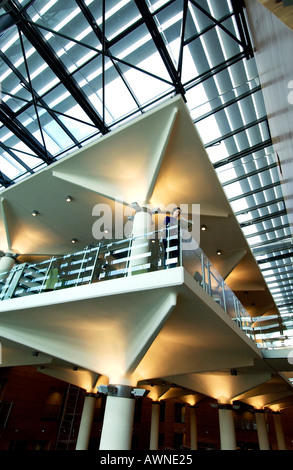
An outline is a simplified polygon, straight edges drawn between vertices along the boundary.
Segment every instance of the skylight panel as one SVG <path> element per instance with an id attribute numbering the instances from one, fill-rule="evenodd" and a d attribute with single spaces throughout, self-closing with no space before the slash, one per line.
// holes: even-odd
<path id="1" fill-rule="evenodd" d="M 0 164 L 1 172 L 5 174 L 8 178 L 13 179 L 19 175 L 20 173 L 24 171 L 24 168 L 21 169 L 17 163 L 12 163 L 9 158 L 8 154 L 5 151 L 0 157 Z"/>
<path id="2" fill-rule="evenodd" d="M 221 133 L 216 119 L 214 115 L 210 116 L 204 120 L 197 123 L 196 124 L 197 129 L 202 139 L 204 144 L 221 137 Z"/>
<path id="3" fill-rule="evenodd" d="M 225 187 L 225 191 L 229 199 L 239 196 L 244 193 L 241 185 L 240 182 L 237 181 Z"/>

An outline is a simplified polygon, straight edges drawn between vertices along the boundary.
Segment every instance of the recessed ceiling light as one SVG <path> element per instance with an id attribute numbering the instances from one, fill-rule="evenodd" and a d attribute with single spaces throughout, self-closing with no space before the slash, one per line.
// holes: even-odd
<path id="1" fill-rule="evenodd" d="M 66 202 L 69 202 L 67 203 L 72 202 L 73 198 L 72 196 L 68 195 L 66 198 Z"/>
<path id="2" fill-rule="evenodd" d="M 217 255 L 221 255 L 222 253 L 222 251 L 221 250 L 217 250 Z"/>
<path id="3" fill-rule="evenodd" d="M 202 231 L 206 231 L 207 230 L 207 226 L 206 225 L 202 225 L 201 228 Z"/>
<path id="4" fill-rule="evenodd" d="M 72 238 L 71 243 L 72 241 L 72 245 L 73 244 L 77 243 L 77 239 L 76 238 Z"/>
<path id="5" fill-rule="evenodd" d="M 38 211 L 34 210 L 32 213 L 32 217 L 33 215 L 34 217 L 38 215 L 39 214 Z"/>

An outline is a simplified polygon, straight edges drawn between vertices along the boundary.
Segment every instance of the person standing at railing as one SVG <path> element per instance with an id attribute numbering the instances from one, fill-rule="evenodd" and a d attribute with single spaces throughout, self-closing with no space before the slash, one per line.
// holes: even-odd
<path id="1" fill-rule="evenodd" d="M 164 268 L 176 267 L 178 263 L 179 257 L 179 245 L 180 223 L 180 217 L 181 211 L 180 207 L 176 207 L 172 209 L 171 215 L 167 215 L 164 220 L 164 224 L 166 227 L 166 229 L 163 240 L 164 252 Z M 177 261 L 174 263 L 167 264 L 167 259 L 173 259 L 177 257 Z"/>

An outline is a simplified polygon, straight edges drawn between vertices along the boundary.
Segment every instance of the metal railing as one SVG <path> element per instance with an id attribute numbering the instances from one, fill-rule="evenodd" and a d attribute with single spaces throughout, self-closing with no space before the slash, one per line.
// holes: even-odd
<path id="1" fill-rule="evenodd" d="M 250 338 L 255 341 L 255 334 L 252 320 L 238 299 L 215 269 L 199 246 L 192 239 L 188 240 L 181 238 L 173 226 L 135 237 L 116 241 L 104 241 L 96 245 L 88 246 L 78 252 L 60 257 L 54 257 L 39 263 L 15 265 L 10 272 L 0 274 L 0 300 L 4 300 L 43 293 L 113 279 L 182 266 L 192 275 L 195 280 Z M 263 348 L 263 342 L 259 341 L 258 346 Z"/>

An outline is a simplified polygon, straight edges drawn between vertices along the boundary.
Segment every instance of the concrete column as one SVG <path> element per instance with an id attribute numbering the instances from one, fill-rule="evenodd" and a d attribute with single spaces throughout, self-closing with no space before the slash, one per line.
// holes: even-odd
<path id="1" fill-rule="evenodd" d="M 103 385 L 98 387 L 99 391 L 106 394 L 107 398 L 101 437 L 100 446 L 100 450 L 131 450 L 132 435 L 133 419 L 134 415 L 135 397 L 144 395 L 146 391 L 142 389 L 135 389 L 127 385 Z"/>
<path id="2" fill-rule="evenodd" d="M 15 255 L 12 253 L 8 253 L 4 254 L 0 259 L 0 279 L 3 281 L 7 278 L 9 273 L 13 267 L 15 263 Z"/>
<path id="3" fill-rule="evenodd" d="M 88 394 L 85 398 L 82 414 L 79 430 L 77 442 L 76 446 L 76 450 L 87 450 L 88 448 L 92 425 L 94 411 L 96 400 L 96 394 Z"/>
<path id="4" fill-rule="evenodd" d="M 195 406 L 191 406 L 190 409 L 190 449 L 192 450 L 196 450 L 198 449 L 197 440 L 197 423 L 196 412 L 196 408 Z"/>
<path id="5" fill-rule="evenodd" d="M 151 262 L 150 256 L 142 256 L 148 253 L 151 240 L 146 234 L 152 232 L 152 216 L 147 209 L 143 209 L 137 212 L 134 217 L 133 224 L 132 232 L 133 240 L 131 246 L 131 259 L 129 262 L 129 274 L 132 275 L 136 274 L 135 268 L 140 266 L 139 272 L 141 273 L 145 264 L 145 270 L 148 271 L 147 265 Z"/>
<path id="6" fill-rule="evenodd" d="M 259 445 L 259 449 L 262 450 L 270 450 L 268 435 L 267 429 L 267 425 L 265 417 L 265 411 L 263 410 L 255 410 L 255 414 L 257 430 Z"/>
<path id="7" fill-rule="evenodd" d="M 221 450 L 236 450 L 236 438 L 234 422 L 233 413 L 233 409 L 232 405 L 226 404 L 218 404 L 219 421 L 220 431 Z"/>
<path id="8" fill-rule="evenodd" d="M 273 417 L 276 435 L 277 439 L 278 447 L 279 450 L 287 450 L 285 441 L 283 429 L 281 419 L 281 414 L 276 412 L 276 413 L 273 414 Z"/>
<path id="9" fill-rule="evenodd" d="M 160 403 L 158 402 L 152 402 L 151 426 L 150 437 L 150 450 L 158 450 L 159 430 L 160 408 Z"/>

